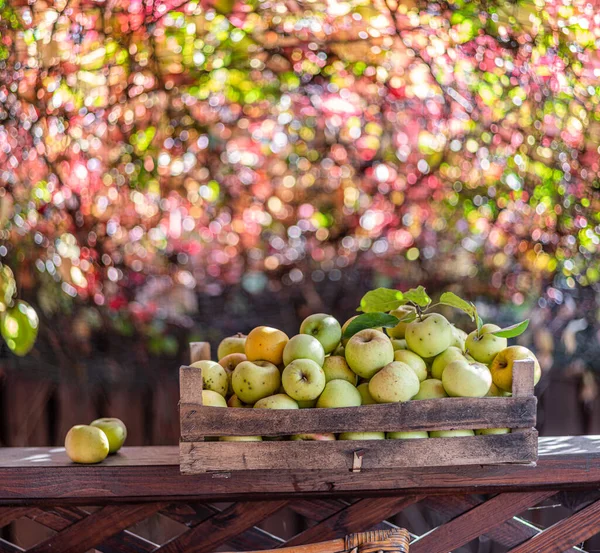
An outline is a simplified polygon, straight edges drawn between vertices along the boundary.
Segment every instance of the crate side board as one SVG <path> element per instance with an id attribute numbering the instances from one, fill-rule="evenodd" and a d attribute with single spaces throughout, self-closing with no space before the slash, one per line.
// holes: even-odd
<path id="1" fill-rule="evenodd" d="M 537 398 L 533 397 L 507 398 L 446 398 L 345 408 L 321 408 L 294 410 L 276 410 L 208 407 L 192 403 L 180 404 L 181 424 L 181 440 L 194 441 L 203 436 L 229 436 L 246 435 L 277 436 L 304 433 L 328 433 L 374 431 L 400 431 L 502 428 L 530 428 L 535 426 Z"/>
<path id="2" fill-rule="evenodd" d="M 245 470 L 322 470 L 325 464 L 328 470 L 351 471 L 355 462 L 355 453 L 360 454 L 362 460 L 361 470 L 410 467 L 423 467 L 517 463 L 535 463 L 537 459 L 537 430 L 528 430 L 521 433 L 483 436 L 403 440 L 329 441 L 257 442 L 181 442 L 180 447 L 180 471 L 185 474 L 196 474 L 215 471 L 222 472 Z"/>

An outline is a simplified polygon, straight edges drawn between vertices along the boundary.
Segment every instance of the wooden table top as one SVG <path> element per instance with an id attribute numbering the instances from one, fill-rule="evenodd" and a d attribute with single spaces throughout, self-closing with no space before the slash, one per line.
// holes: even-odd
<path id="1" fill-rule="evenodd" d="M 267 471 L 246 471 L 185 476 L 179 473 L 179 450 L 177 446 L 151 447 L 128 447 L 97 465 L 76 465 L 67 458 L 63 448 L 0 448 L 0 504 L 18 504 L 33 500 L 71 502 L 80 504 L 176 500 L 224 500 L 259 499 L 295 496 L 338 496 L 401 495 L 415 493 L 446 494 L 554 489 L 567 488 L 573 489 L 600 488 L 600 436 L 540 437 L 539 444 L 539 461 L 537 466 L 508 465 L 408 468 L 344 473 L 327 470 L 325 459 L 323 470 L 281 471 L 275 473 Z"/>

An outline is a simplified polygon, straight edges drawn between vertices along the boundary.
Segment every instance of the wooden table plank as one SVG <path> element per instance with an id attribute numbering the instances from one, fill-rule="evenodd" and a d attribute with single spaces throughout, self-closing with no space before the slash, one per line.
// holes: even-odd
<path id="1" fill-rule="evenodd" d="M 543 551 L 545 553 L 560 553 L 575 545 L 583 542 L 600 531 L 600 499 L 569 517 L 557 523 L 521 545 L 511 550 L 510 553 L 535 553 Z"/>
<path id="2" fill-rule="evenodd" d="M 182 476 L 179 471 L 178 447 L 123 448 L 122 453 L 109 457 L 102 464 L 92 466 L 76 465 L 69 461 L 62 448 L 1 448 L 0 456 L 0 505 L 13 505 L 35 501 L 50 504 L 105 504 L 110 502 L 145 501 L 209 500 L 260 499 L 304 495 L 338 496 L 380 494 L 460 494 L 547 489 L 591 489 L 600 487 L 600 436 L 543 438 L 539 439 L 540 455 L 537 467 L 517 465 L 489 466 L 406 468 L 400 471 L 391 469 L 353 473 L 323 469 L 312 471 L 280 471 L 274 479 L 270 471 L 238 472 Z"/>
<path id="3" fill-rule="evenodd" d="M 467 543 L 473 539 L 483 534 L 526 509 L 553 495 L 553 492 L 542 491 L 534 492 L 512 493 L 500 494 L 443 525 L 436 528 L 411 544 L 410 553 L 447 553 Z"/>

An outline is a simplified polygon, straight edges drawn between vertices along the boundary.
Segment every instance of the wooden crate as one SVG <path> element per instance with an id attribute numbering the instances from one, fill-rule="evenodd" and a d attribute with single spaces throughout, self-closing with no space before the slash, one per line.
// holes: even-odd
<path id="1" fill-rule="evenodd" d="M 310 470 L 329 469 L 355 472 L 369 469 L 518 463 L 535 464 L 537 457 L 538 437 L 535 429 L 537 400 L 534 394 L 534 363 L 530 360 L 514 362 L 512 397 L 446 398 L 346 408 L 286 410 L 223 408 L 202 405 L 202 377 L 200 369 L 187 366 L 180 367 L 180 467 L 183 474 L 248 470 Z M 238 442 L 204 441 L 208 437 L 248 435 L 281 436 L 303 433 L 330 433 L 376 431 L 402 431 L 501 428 L 512 428 L 510 434 L 444 438 L 356 441 L 276 441 Z M 210 358 L 210 345 L 205 343 L 195 343 L 191 345 L 192 362 Z"/>

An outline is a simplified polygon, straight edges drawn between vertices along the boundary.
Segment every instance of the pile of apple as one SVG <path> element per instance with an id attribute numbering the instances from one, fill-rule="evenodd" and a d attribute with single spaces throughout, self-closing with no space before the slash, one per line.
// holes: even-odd
<path id="1" fill-rule="evenodd" d="M 508 346 L 507 338 L 517 336 L 527 328 L 528 320 L 504 329 L 492 324 L 483 324 L 473 305 L 446 291 L 435 305 L 421 286 L 403 293 L 397 290 L 377 289 L 364 296 L 359 309 L 363 314 L 351 318 L 342 325 L 331 315 L 313 314 L 302 322 L 298 334 L 290 338 L 280 330 L 265 326 L 256 327 L 246 336 L 241 334 L 223 339 L 218 348 L 218 361 L 198 361 L 191 365 L 202 369 L 203 381 L 202 404 L 215 407 L 281 409 L 354 407 L 364 405 L 450 397 L 510 396 L 512 385 L 512 369 L 514 360 L 530 358 L 535 361 L 535 383 L 540 379 L 541 369 L 535 355 L 523 346 Z M 340 433 L 336 438 L 341 440 L 424 438 L 509 433 L 508 428 L 421 432 L 383 432 Z M 467 313 L 476 324 L 476 329 L 469 334 L 453 325 L 442 315 L 430 310 L 440 305 L 455 307 Z M 335 434 L 303 434 L 291 436 L 291 440 L 336 440 Z M 218 438 L 223 441 L 259 441 L 261 436 L 231 436 Z"/>
<path id="2" fill-rule="evenodd" d="M 101 418 L 93 421 L 88 425 L 75 425 L 70 429 L 65 438 L 65 450 L 68 457 L 76 463 L 91 464 L 102 462 L 110 454 L 118 452 L 125 442 L 127 435 L 127 429 L 123 421 L 117 418 Z"/>

